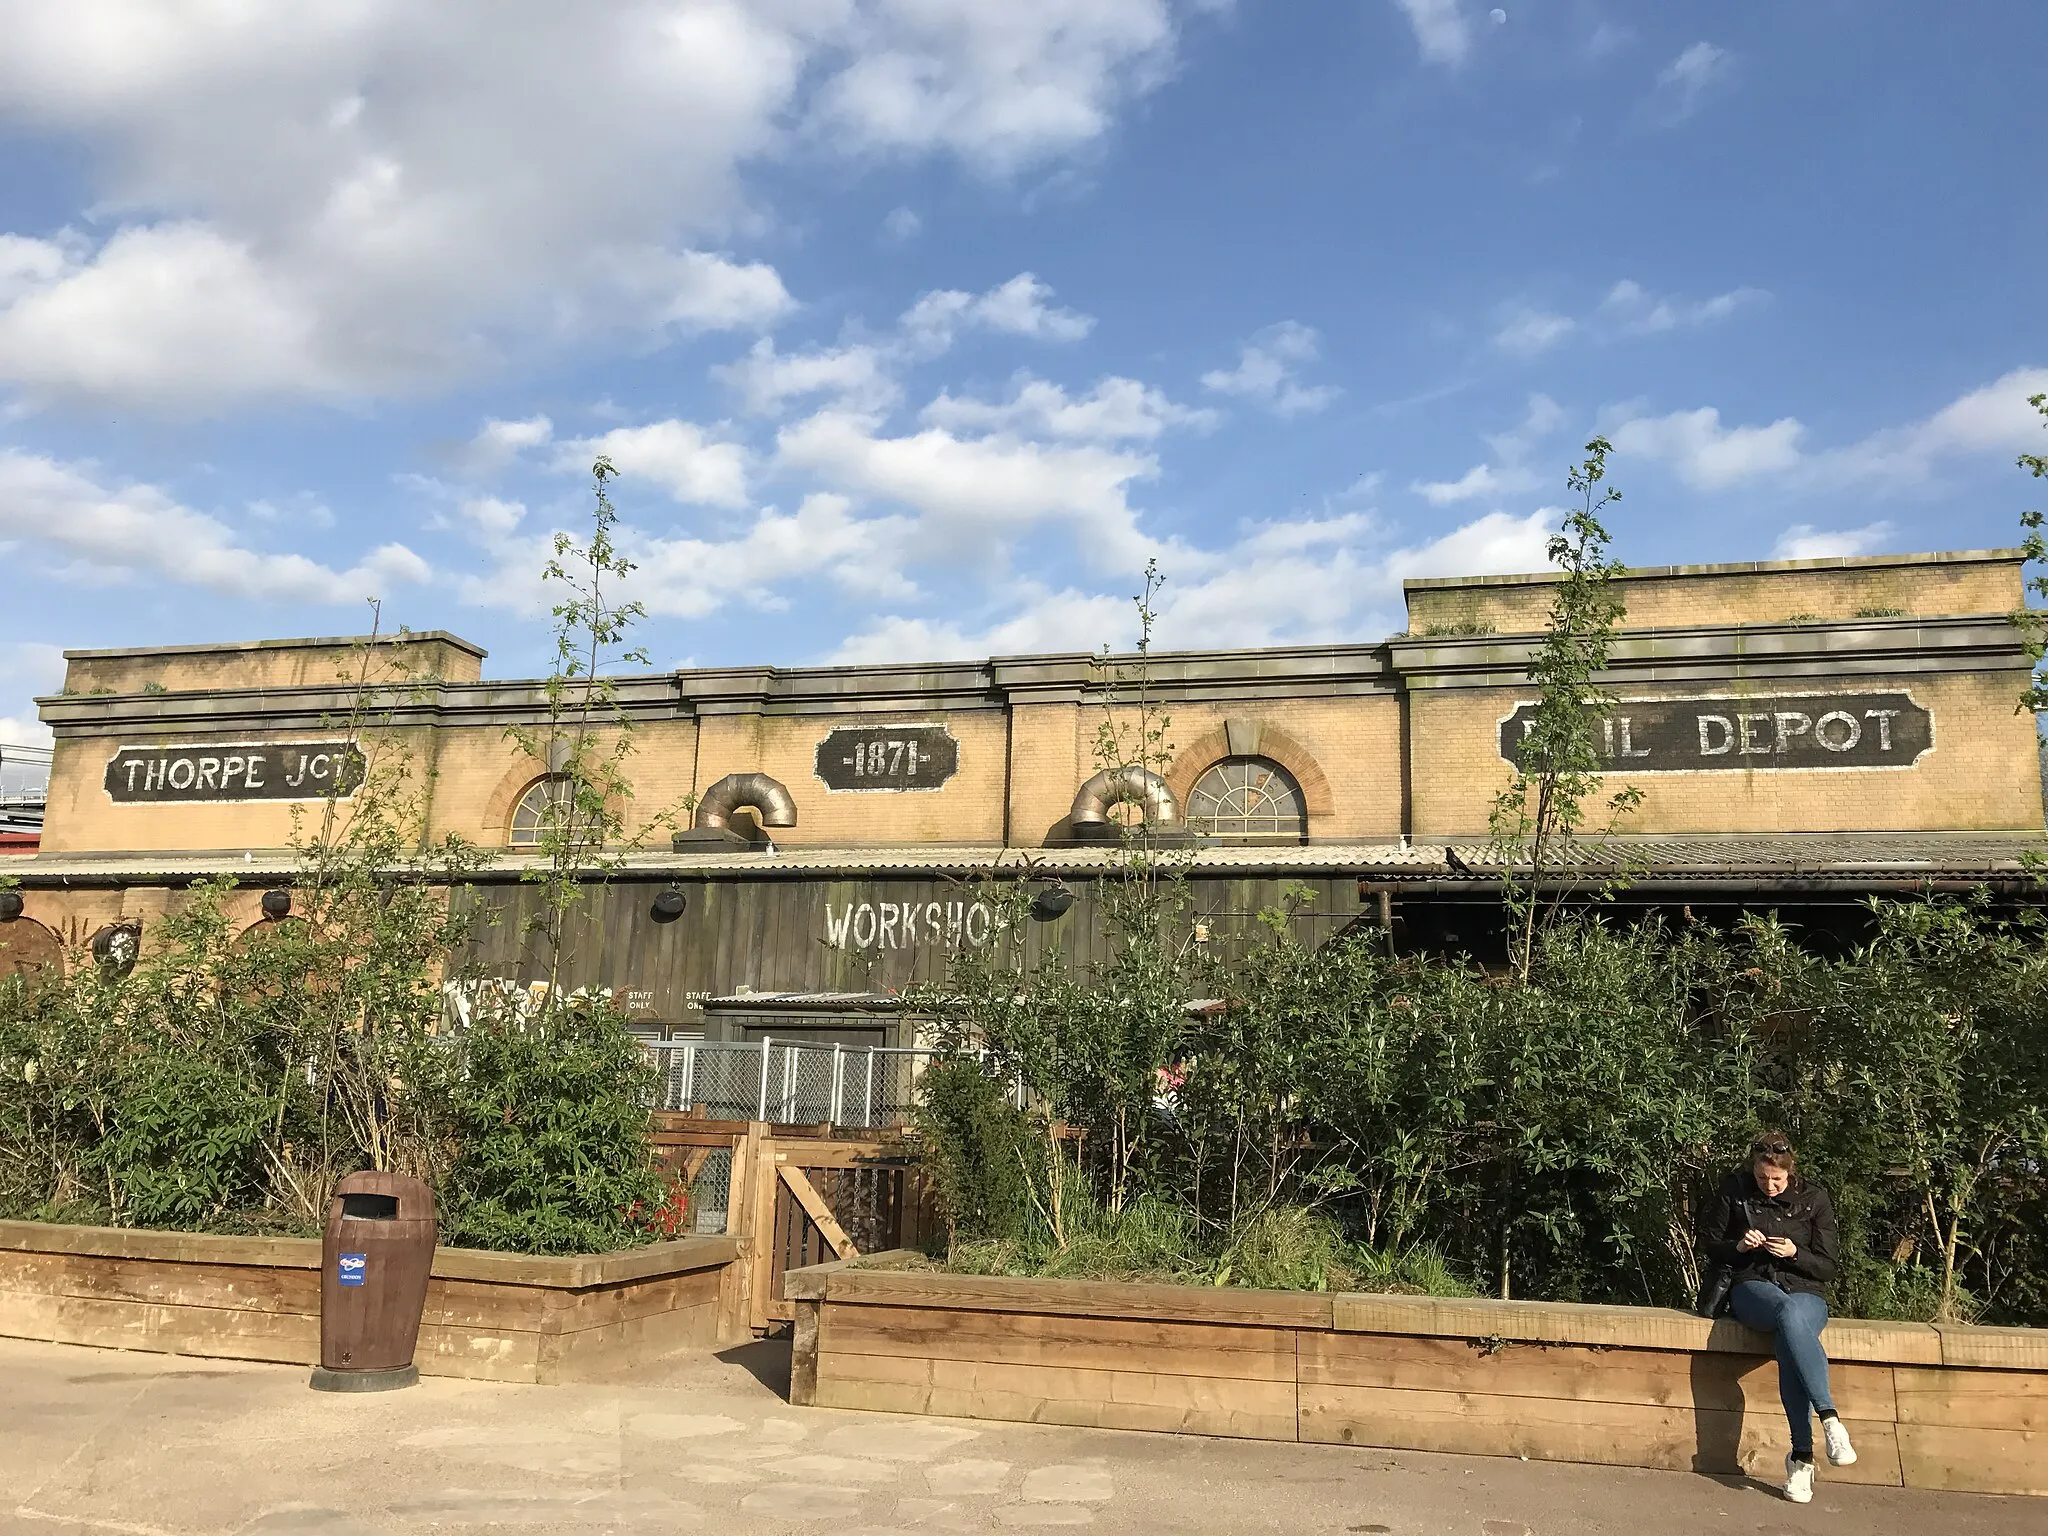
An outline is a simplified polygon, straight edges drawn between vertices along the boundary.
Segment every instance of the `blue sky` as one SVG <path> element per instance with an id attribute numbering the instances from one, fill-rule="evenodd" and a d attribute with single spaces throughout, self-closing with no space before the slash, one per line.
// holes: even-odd
<path id="1" fill-rule="evenodd" d="M 490 675 L 531 674 L 548 650 L 537 574 L 551 530 L 581 525 L 591 456 L 610 454 L 656 665 L 929 658 L 1122 644 L 1145 559 L 1167 572 L 1161 640 L 1188 647 L 1375 638 L 1399 626 L 1403 576 L 1533 567 L 1580 445 L 1597 430 L 1616 442 L 1617 552 L 1635 564 L 2007 545 L 2031 490 L 2012 460 L 2045 438 L 2024 397 L 2048 387 L 2039 59 L 2048 53 L 2048 7 L 2024 0 L 1935 8 L 1819 0 L 1743 4 L 1421 0 L 543 0 L 341 0 L 197 9 L 167 0 L 0 0 L 0 552 L 0 740 L 40 738 L 28 697 L 57 686 L 61 648 L 358 632 L 376 594 L 390 623 L 455 630 L 491 648 Z"/>

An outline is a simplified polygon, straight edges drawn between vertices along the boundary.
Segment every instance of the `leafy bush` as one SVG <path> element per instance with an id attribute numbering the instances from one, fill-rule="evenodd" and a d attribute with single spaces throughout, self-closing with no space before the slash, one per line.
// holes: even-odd
<path id="1" fill-rule="evenodd" d="M 448 1180 L 446 1231 L 452 1243 L 533 1253 L 601 1252 L 646 1240 L 648 1229 L 628 1213 L 661 1206 L 669 1195 L 648 1151 L 655 1072 L 609 999 L 577 997 L 528 1019 L 512 1007 L 482 1011 L 460 1036 L 459 1069 L 447 1092 L 449 1130 L 458 1148 Z"/>
<path id="2" fill-rule="evenodd" d="M 914 1124 L 923 1148 L 923 1163 L 947 1220 L 950 1240 L 984 1238 L 1022 1231 L 1033 1218 L 1033 1188 L 1044 1185 L 1043 1144 L 1038 1131 L 999 1084 L 970 1059 L 956 1059 L 933 1064 L 919 1078 Z"/>
<path id="3" fill-rule="evenodd" d="M 1092 978 L 1000 944 L 963 961 L 927 999 L 951 1045 L 985 1051 L 996 1077 L 1031 1084 L 1042 1113 L 1005 1112 L 1002 1138 L 928 1133 L 936 1184 L 949 1203 L 974 1192 L 955 1261 L 1019 1272 L 1140 1274 L 1312 1288 L 1344 1281 L 1574 1300 L 1685 1305 L 1700 1279 L 1694 1229 L 1700 1202 L 1763 1126 L 1787 1127 L 1836 1199 L 1846 1251 L 1835 1305 L 1864 1316 L 2040 1323 L 2048 1312 L 2048 931 L 2034 915 L 2000 916 L 1983 899 L 1872 903 L 1870 939 L 1844 955 L 1811 953 L 1775 918 L 1748 917 L 1731 933 L 1565 915 L 1538 929 L 1527 982 L 1457 958 L 1391 957 L 1378 933 L 1358 932 L 1306 951 L 1282 909 L 1236 945 L 1188 943 L 1188 906 L 1167 872 L 1107 903 L 1106 957 Z M 934 1080 L 950 1103 L 994 1102 L 996 1086 L 972 1087 L 965 1056 Z M 1165 1006 L 1169 997 L 1222 999 L 1200 1012 Z M 1017 1199 L 1014 1169 L 1028 1169 L 1029 1209 Z"/>

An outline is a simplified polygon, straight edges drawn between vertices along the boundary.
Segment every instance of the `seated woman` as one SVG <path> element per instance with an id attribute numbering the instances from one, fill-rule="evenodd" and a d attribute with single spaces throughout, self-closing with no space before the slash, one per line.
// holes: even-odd
<path id="1" fill-rule="evenodd" d="M 1827 1189 L 1797 1174 L 1795 1150 L 1785 1136 L 1771 1132 L 1754 1142 L 1746 1169 L 1726 1176 L 1701 1215 L 1702 1247 L 1709 1261 L 1732 1269 L 1731 1313 L 1747 1327 L 1774 1335 L 1782 1400 L 1789 1420 L 1791 1441 L 1784 1491 L 1790 1501 L 1805 1503 L 1813 1498 L 1814 1479 L 1812 1414 L 1819 1413 L 1830 1462 L 1846 1466 L 1858 1459 L 1830 1394 L 1827 1358 L 1819 1337 L 1829 1318 L 1821 1287 L 1837 1273 L 1839 1249 L 1835 1217 Z"/>

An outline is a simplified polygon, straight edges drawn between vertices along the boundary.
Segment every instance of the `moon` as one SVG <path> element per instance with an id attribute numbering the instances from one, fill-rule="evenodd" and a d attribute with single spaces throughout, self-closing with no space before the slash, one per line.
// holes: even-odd
<path id="1" fill-rule="evenodd" d="M 1509 17 L 1504 9 L 1496 8 L 1490 12 L 1490 18 L 1496 25 L 1505 23 Z"/>

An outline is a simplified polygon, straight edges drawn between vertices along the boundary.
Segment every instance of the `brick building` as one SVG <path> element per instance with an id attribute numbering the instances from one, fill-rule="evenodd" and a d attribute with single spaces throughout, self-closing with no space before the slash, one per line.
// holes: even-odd
<path id="1" fill-rule="evenodd" d="M 1409 632 L 1379 643 L 1155 655 L 1146 686 L 1171 719 L 1172 765 L 1154 784 L 1102 777 L 1094 748 L 1103 719 L 1131 720 L 1129 671 L 1081 653 L 914 666 L 696 669 L 620 679 L 617 696 L 636 724 L 625 867 L 589 902 L 578 979 L 615 988 L 651 1029 L 696 1031 L 711 1013 L 730 1033 L 765 1027 L 774 994 L 840 992 L 855 1006 L 936 969 L 953 944 L 975 940 L 977 877 L 1067 882 L 1076 905 L 1047 927 L 1086 947 L 1092 879 L 1113 861 L 1103 825 L 1139 812 L 1178 843 L 1204 914 L 1227 929 L 1294 880 L 1317 892 L 1304 921 L 1316 935 L 1392 917 L 1398 942 L 1483 946 L 1498 884 L 1486 871 L 1487 820 L 1533 698 L 1524 669 L 1556 578 L 1537 575 L 1409 581 Z M 1668 907 L 1792 906 L 1825 925 L 1872 891 L 1985 880 L 2017 888 L 2024 854 L 2043 845 L 2042 783 L 2034 720 L 2015 709 L 2030 663 L 2010 614 L 2024 603 L 2017 550 L 1635 570 L 1624 584 L 1628 615 L 1606 682 L 1616 702 L 1604 736 L 1612 782 L 1646 791 L 1613 855 L 1637 871 L 1629 900 Z M 481 898 L 513 908 L 550 787 L 545 767 L 506 734 L 545 715 L 539 683 L 483 680 L 480 649 L 436 631 L 365 648 L 334 638 L 70 653 L 65 693 L 39 702 L 56 738 L 40 853 L 7 864 L 21 882 L 22 914 L 0 926 L 0 964 L 43 962 L 118 925 L 147 927 L 196 876 L 232 874 L 254 923 L 262 890 L 290 882 L 289 829 L 350 761 L 330 722 L 347 713 L 359 669 L 413 681 L 384 689 L 366 748 L 403 753 L 431 776 L 431 834 L 456 833 L 492 850 Z M 516 922 L 478 940 L 487 967 L 520 972 Z M 653 921 L 652 896 L 673 886 L 689 899 L 677 921 Z M 658 814 L 691 805 L 673 839 Z"/>

